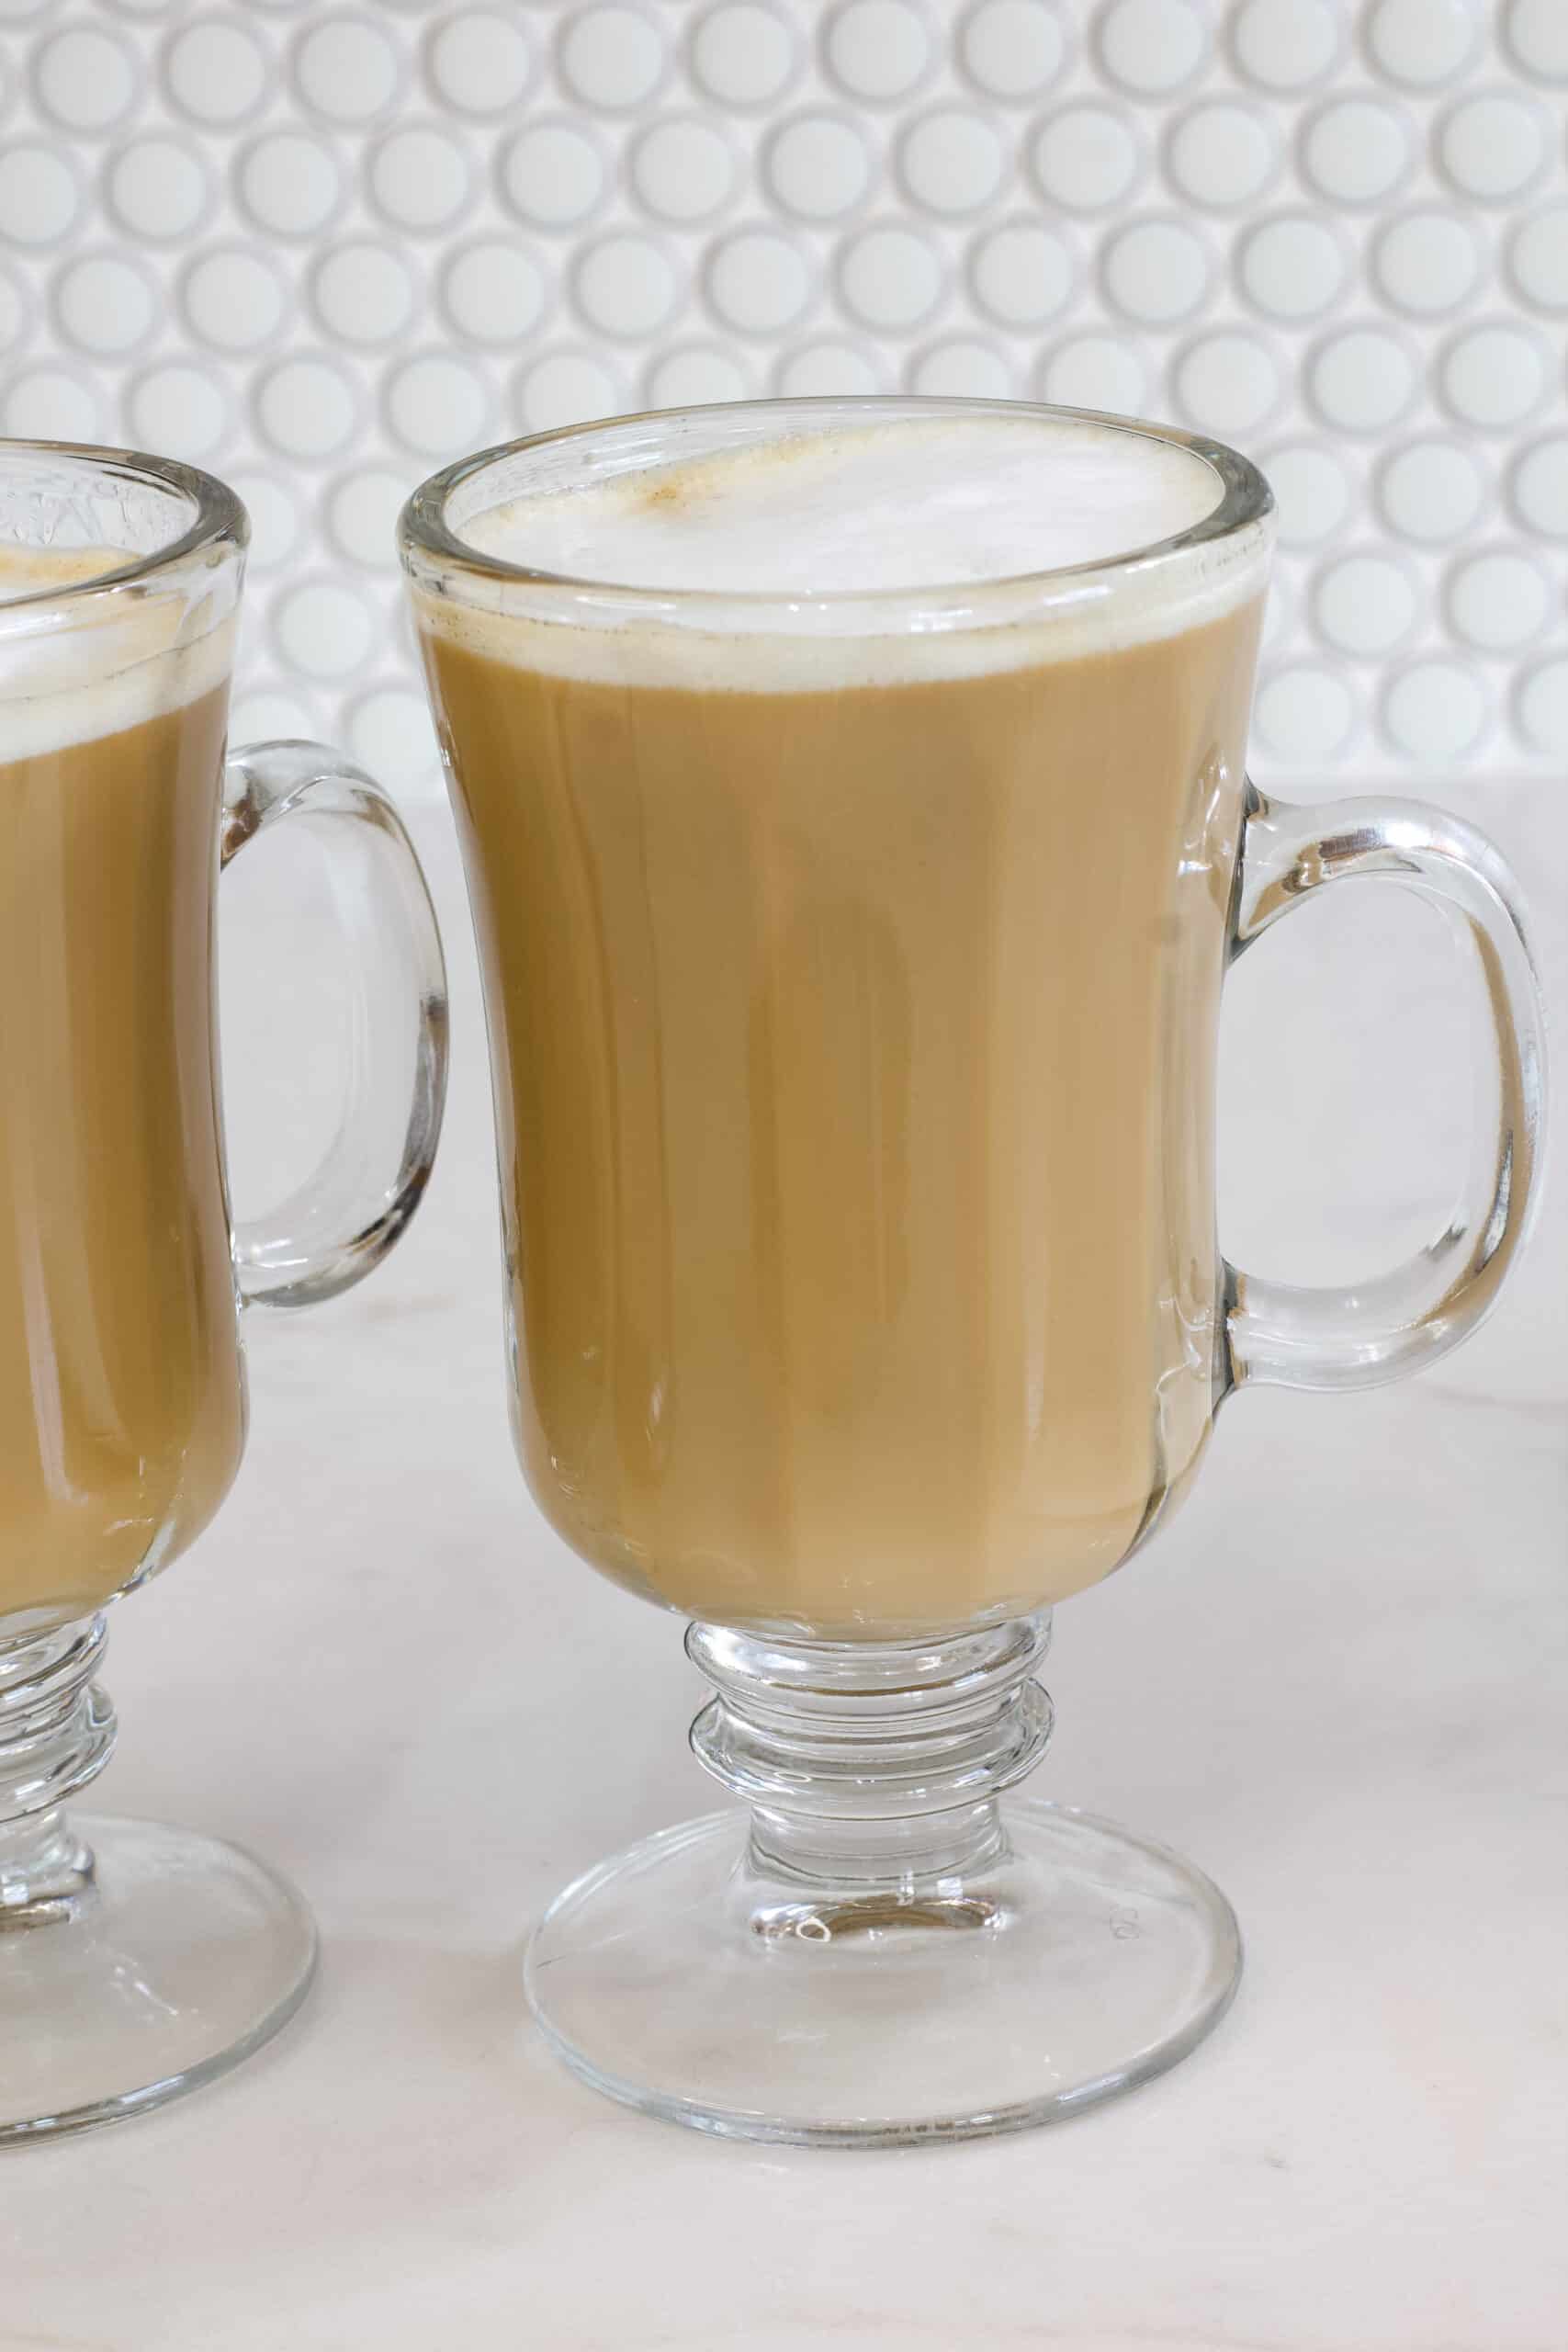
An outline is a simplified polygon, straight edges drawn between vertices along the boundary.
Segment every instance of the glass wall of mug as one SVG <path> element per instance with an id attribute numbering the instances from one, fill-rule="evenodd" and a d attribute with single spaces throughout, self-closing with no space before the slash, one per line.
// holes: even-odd
<path id="1" fill-rule="evenodd" d="M 220 482 L 172 462 L 91 447 L 0 443 L 0 2140 L 53 2133 L 137 2110 L 231 2064 L 290 2015 L 310 1981 L 315 1934 L 300 1898 L 260 1862 L 215 1840 L 137 1821 L 84 1821 L 63 1806 L 108 1760 L 115 1715 L 95 1677 L 104 1644 L 104 1608 L 176 1559 L 213 1520 L 238 1469 L 246 1419 L 239 1311 L 248 1300 L 305 1305 L 356 1280 L 383 1256 L 418 1203 L 439 1132 L 446 1051 L 443 959 L 422 875 L 392 808 L 370 780 L 319 745 L 265 744 L 225 760 L 226 714 L 247 526 L 239 501 Z M 362 1000 L 342 1125 L 321 1166 L 295 1196 L 254 1226 L 231 1223 L 220 1098 L 214 998 L 214 927 L 218 873 L 256 832 L 287 818 L 317 834 L 335 873 Z"/>
<path id="2" fill-rule="evenodd" d="M 1269 808 L 1246 782 L 1246 733 L 1272 530 L 1269 488 L 1247 459 L 1209 441 L 1124 420 L 981 402 L 864 400 L 755 403 L 626 419 L 542 435 L 447 469 L 404 510 L 402 548 L 464 849 L 490 1017 L 513 1426 L 529 1485 L 558 1533 L 600 1570 L 694 1621 L 687 1645 L 718 1692 L 694 1729 L 698 1758 L 752 1808 L 664 1833 L 569 1888 L 533 1941 L 529 1991 L 546 2033 L 585 2077 L 631 2103 L 720 2132 L 795 2140 L 895 2141 L 1046 2121 L 1169 2065 L 1224 2012 L 1240 1960 L 1230 1907 L 1200 1871 L 1107 1824 L 997 1800 L 1038 1758 L 1050 1712 L 1032 1676 L 1051 1606 L 1113 1570 L 1153 1535 L 1194 1477 L 1219 1400 L 1245 1376 L 1346 1386 L 1425 1361 L 1477 1319 L 1524 1229 L 1539 1111 L 1538 1017 L 1507 879 L 1485 845 L 1412 802 L 1355 804 L 1336 820 Z M 1450 1228 L 1415 1264 L 1354 1295 L 1287 1292 L 1227 1267 L 1214 1229 L 1213 1094 L 1220 987 L 1238 947 L 1329 879 L 1386 870 L 1441 899 L 1481 953 L 1498 1042 L 1470 1193 Z"/>

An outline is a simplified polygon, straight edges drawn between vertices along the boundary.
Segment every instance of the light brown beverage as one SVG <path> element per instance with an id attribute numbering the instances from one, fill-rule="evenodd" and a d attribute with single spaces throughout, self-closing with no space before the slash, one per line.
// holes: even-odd
<path id="1" fill-rule="evenodd" d="M 178 1552 L 213 1515 L 238 1466 L 244 1413 L 214 1061 L 212 919 L 227 685 L 227 631 L 170 650 L 174 599 L 130 606 L 122 628 L 66 632 L 40 659 L 39 691 L 0 700 L 0 1617 L 76 1618 Z M 105 550 L 63 557 L 0 548 L 0 598 L 67 584 L 122 560 Z"/>
<path id="2" fill-rule="evenodd" d="M 942 643 L 707 639 L 673 650 L 656 632 L 560 627 L 421 599 L 426 657 L 465 842 L 490 1013 L 519 1442 L 533 1490 L 560 1534 L 597 1566 L 695 1616 L 839 1634 L 951 1625 L 1059 1600 L 1117 1566 L 1192 1473 L 1213 1416 L 1218 1305 L 1213 1169 L 1213 1057 L 1258 619 L 1257 575 L 1198 599 L 1190 626 L 1160 611 L 958 635 Z M 723 548 L 724 459 L 620 493 L 645 500 L 651 537 Z M 525 499 L 483 543 L 553 569 Z M 1100 520 L 1102 553 L 1140 543 L 1111 514 Z M 851 449 L 836 492 L 852 500 L 864 470 Z M 785 514 L 812 503 L 785 480 Z"/>

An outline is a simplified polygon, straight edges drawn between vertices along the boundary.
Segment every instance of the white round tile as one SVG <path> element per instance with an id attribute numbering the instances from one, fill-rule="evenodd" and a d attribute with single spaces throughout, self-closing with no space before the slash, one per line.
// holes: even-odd
<path id="1" fill-rule="evenodd" d="M 1040 397 L 1062 405 L 1134 416 L 1145 413 L 1151 368 L 1135 345 L 1126 335 L 1089 331 L 1066 338 L 1047 354 L 1040 369 Z"/>
<path id="2" fill-rule="evenodd" d="M 572 300 L 586 325 L 597 333 L 623 340 L 635 340 L 656 333 L 667 324 L 682 302 L 682 287 L 671 254 L 650 236 L 616 231 L 590 244 L 580 254 L 571 281 Z"/>
<path id="3" fill-rule="evenodd" d="M 1210 253 L 1201 235 L 1179 218 L 1166 217 L 1140 220 L 1111 233 L 1102 249 L 1101 266 L 1105 290 L 1114 307 L 1140 325 L 1166 325 L 1190 317 L 1201 307 L 1209 289 L 1212 273 Z"/>
<path id="4" fill-rule="evenodd" d="M 587 130 L 573 122 L 556 119 L 532 123 L 518 132 L 502 153 L 500 183 L 508 200 L 523 220 L 545 229 L 566 230 L 584 221 L 598 209 L 606 193 L 607 173 L 599 145 Z"/>
<path id="5" fill-rule="evenodd" d="M 911 331 L 928 320 L 942 300 L 947 277 L 942 251 L 926 233 L 911 225 L 886 223 L 859 232 L 844 242 L 838 255 L 837 280 L 840 300 L 858 323 L 875 332 L 897 334 Z"/>
<path id="6" fill-rule="evenodd" d="M 723 209 L 735 190 L 739 175 L 736 155 L 730 141 L 715 123 L 698 115 L 685 115 L 655 121 L 643 131 L 628 153 L 630 185 L 642 207 L 660 219 L 680 225 L 707 220 Z"/>
<path id="7" fill-rule="evenodd" d="M 1483 270 L 1483 254 L 1474 231 L 1462 215 L 1424 207 L 1391 220 L 1380 229 L 1370 250 L 1371 281 L 1388 302 L 1414 315 L 1427 317 L 1448 313 L 1462 304 L 1475 289 Z"/>
<path id="8" fill-rule="evenodd" d="M 1445 590 L 1445 606 L 1452 631 L 1478 651 L 1493 654 L 1507 653 L 1533 641 L 1544 631 L 1560 599 L 1544 568 L 1530 556 L 1511 548 L 1483 550 L 1459 562 L 1449 574 Z"/>
<path id="9" fill-rule="evenodd" d="M 396 791 L 416 786 L 438 771 L 439 752 L 425 697 L 412 686 L 387 685 L 371 690 L 350 705 L 346 721 L 348 747 L 355 761 L 385 786 Z"/>
<path id="10" fill-rule="evenodd" d="M 1423 546 L 1452 545 L 1472 530 L 1486 504 L 1487 486 L 1483 470 L 1469 450 L 1457 443 L 1426 437 L 1396 449 L 1382 467 L 1377 482 L 1378 504 L 1386 525 L 1401 537 Z"/>
<path id="11" fill-rule="evenodd" d="M 646 404 L 652 408 L 684 407 L 744 400 L 753 395 L 753 383 L 736 353 L 717 346 L 694 345 L 676 348 L 656 360 L 649 372 L 645 390 Z"/>
<path id="12" fill-rule="evenodd" d="M 34 317 L 34 304 L 30 288 L 21 274 L 6 263 L 0 263 L 0 349 L 14 357 L 22 351 L 32 331 Z"/>
<path id="13" fill-rule="evenodd" d="M 1406 176 L 1414 158 L 1414 141 L 1407 119 L 1394 104 L 1369 96 L 1350 96 L 1328 100 L 1314 113 L 1303 128 L 1300 149 L 1302 171 L 1312 187 L 1332 203 L 1354 207 L 1382 204 Z"/>
<path id="14" fill-rule="evenodd" d="M 440 289 L 442 307 L 455 334 L 479 345 L 510 348 L 533 330 L 544 313 L 548 297 L 547 275 L 538 261 L 515 240 L 484 236 L 454 251 L 443 272 Z"/>
<path id="15" fill-rule="evenodd" d="M 1511 232 L 1507 249 L 1507 270 L 1514 288 L 1525 301 L 1541 310 L 1559 314 L 1568 312 L 1568 203 L 1557 202 L 1519 221 Z"/>
<path id="16" fill-rule="evenodd" d="M 197 464 L 209 458 L 224 441 L 231 423 L 230 407 L 224 386 L 212 368 L 173 359 L 150 367 L 131 383 L 124 402 L 127 421 L 134 447 Z"/>
<path id="17" fill-rule="evenodd" d="M 327 534 L 339 552 L 351 562 L 373 570 L 387 571 L 394 561 L 396 521 L 412 486 L 404 475 L 380 467 L 367 467 L 343 475 L 332 486 L 325 503 L 324 517 Z"/>
<path id="18" fill-rule="evenodd" d="M 985 94 L 1002 102 L 1023 102 L 1037 97 L 1057 78 L 1066 59 L 1067 43 L 1062 21 L 1048 0 L 981 0 L 966 16 L 958 33 L 957 56 L 971 80 Z"/>
<path id="19" fill-rule="evenodd" d="M 53 147 L 28 141 L 10 142 L 0 151 L 0 239 L 27 252 L 45 248 L 61 242 L 75 222 L 83 196 L 74 169 Z"/>
<path id="20" fill-rule="evenodd" d="M 41 42 L 32 54 L 31 79 L 39 107 L 65 131 L 81 135 L 101 135 L 123 120 L 137 101 L 141 77 L 135 53 L 122 38 L 107 28 L 89 24 L 70 26 Z"/>
<path id="21" fill-rule="evenodd" d="M 466 147 L 453 132 L 434 123 L 400 127 L 384 137 L 370 155 L 366 175 L 366 191 L 374 207 L 390 225 L 413 234 L 433 234 L 447 228 L 465 212 L 473 191 L 473 171 Z"/>
<path id="22" fill-rule="evenodd" d="M 1229 99 L 1207 99 L 1192 107 L 1172 124 L 1166 145 L 1166 171 L 1176 195 L 1202 209 L 1224 210 L 1254 202 L 1275 176 L 1280 161 L 1278 137 L 1269 115 L 1261 109 Z"/>
<path id="23" fill-rule="evenodd" d="M 616 413 L 626 406 L 619 377 L 600 355 L 573 348 L 559 348 L 548 351 L 524 368 L 518 380 L 518 405 L 524 430 L 540 432 Z"/>
<path id="24" fill-rule="evenodd" d="M 1021 218 L 1002 224 L 976 239 L 969 255 L 969 281 L 976 303 L 998 323 L 1013 329 L 1033 330 L 1057 315 L 1068 304 L 1077 277 L 1072 250 L 1062 236 L 1040 220 Z"/>
<path id="25" fill-rule="evenodd" d="M 78 351 L 96 358 L 115 358 L 132 351 L 147 340 L 159 321 L 160 289 L 143 266 L 126 255 L 105 251 L 82 254 L 61 267 L 51 287 L 54 315 L 62 336 Z"/>
<path id="26" fill-rule="evenodd" d="M 419 287 L 409 261 L 395 244 L 357 238 L 324 252 L 310 274 L 310 300 L 325 334 L 358 346 L 379 346 L 406 335 L 418 312 Z"/>
<path id="27" fill-rule="evenodd" d="M 812 268 L 801 248 L 782 232 L 765 227 L 746 227 L 723 237 L 709 252 L 705 273 L 705 294 L 719 323 L 743 334 L 764 335 L 784 331 L 804 314 L 817 293 Z"/>
<path id="28" fill-rule="evenodd" d="M 1348 280 L 1352 265 L 1340 232 L 1311 213 L 1292 213 L 1265 220 L 1246 234 L 1236 252 L 1237 284 L 1247 301 L 1270 318 L 1292 322 L 1319 316 L 1339 299 Z"/>
<path id="29" fill-rule="evenodd" d="M 765 0 L 721 0 L 699 17 L 690 36 L 687 67 L 699 92 L 720 108 L 761 108 L 775 103 L 795 80 L 801 62 L 800 43 L 791 18 Z"/>
<path id="30" fill-rule="evenodd" d="M 897 148 L 898 175 L 908 198 L 927 210 L 946 217 L 967 215 L 983 209 L 996 197 L 1008 167 L 1008 156 L 998 132 L 984 116 L 964 107 L 938 107 L 907 125 Z"/>
<path id="31" fill-rule="evenodd" d="M 324 140 L 291 131 L 276 131 L 257 138 L 237 161 L 235 185 L 240 204 L 258 229 L 287 239 L 304 239 L 317 236 L 333 219 L 343 200 L 343 178 L 334 151 Z"/>
<path id="32" fill-rule="evenodd" d="M 358 389 L 344 367 L 325 356 L 306 355 L 280 361 L 256 378 L 252 390 L 255 426 L 265 440 L 281 456 L 305 462 L 321 461 L 344 447 L 353 437 L 361 414 Z"/>
<path id="33" fill-rule="evenodd" d="M 921 83 L 934 56 L 932 38 L 925 14 L 908 0 L 843 0 L 828 19 L 823 37 L 823 56 L 829 74 L 850 96 L 874 103 L 890 103 L 907 96 Z"/>
<path id="34" fill-rule="evenodd" d="M 924 396 L 1008 400 L 1016 397 L 1019 389 L 1011 362 L 998 346 L 974 336 L 957 336 L 944 339 L 912 357 L 906 379 L 909 390 Z"/>
<path id="35" fill-rule="evenodd" d="M 783 397 L 815 397 L 869 394 L 886 389 L 886 372 L 876 353 L 862 345 L 838 339 L 821 339 L 784 353 L 775 371 L 773 388 Z"/>
<path id="36" fill-rule="evenodd" d="M 1460 661 L 1434 658 L 1416 662 L 1392 678 L 1382 696 L 1382 724 L 1395 749 L 1424 767 L 1439 768 L 1462 759 L 1475 748 L 1486 728 L 1489 714 L 1486 692 L 1478 676 Z"/>
<path id="37" fill-rule="evenodd" d="M 589 111 L 629 112 L 644 103 L 662 83 L 668 62 L 661 25 L 649 10 L 626 5 L 623 0 L 607 0 L 607 5 L 584 6 L 566 17 L 558 38 L 558 57 L 561 76 L 570 96 Z"/>
<path id="38" fill-rule="evenodd" d="M 329 123 L 355 127 L 370 122 L 384 113 L 397 96 L 403 79 L 402 57 L 396 42 L 370 17 L 344 14 L 320 18 L 302 34 L 292 51 L 294 83 L 306 107 Z"/>
<path id="39" fill-rule="evenodd" d="M 1384 554 L 1356 552 L 1325 564 L 1317 572 L 1313 584 L 1312 611 L 1317 633 L 1334 651 L 1354 659 L 1375 660 L 1386 655 L 1408 637 L 1417 617 L 1418 601 L 1414 582 L 1404 564 Z"/>
<path id="40" fill-rule="evenodd" d="M 1557 658 L 1544 662 L 1525 674 L 1516 695 L 1516 714 L 1520 733 L 1531 749 L 1550 756 L 1568 759 L 1568 659 Z"/>
<path id="41" fill-rule="evenodd" d="M 1551 380 L 1550 363 L 1540 337 L 1532 327 L 1505 321 L 1481 323 L 1459 333 L 1445 346 L 1437 367 L 1437 386 L 1446 407 L 1461 422 L 1480 431 L 1499 431 L 1513 428 L 1535 413 L 1546 398 Z"/>
<path id="42" fill-rule="evenodd" d="M 292 291 L 269 254 L 253 247 L 226 244 L 203 251 L 186 270 L 179 287 L 179 305 L 190 333 L 197 342 L 227 354 L 260 349 L 277 335 L 292 306 Z"/>
<path id="43" fill-rule="evenodd" d="M 247 119 L 261 107 L 277 71 L 266 44 L 243 23 L 214 16 L 193 19 L 172 36 L 163 54 L 161 78 L 170 104 L 203 129 L 229 129 Z"/>
<path id="44" fill-rule="evenodd" d="M 1470 60 L 1477 42 L 1476 0 L 1375 0 L 1365 19 L 1365 39 L 1371 61 L 1387 77 L 1416 89 L 1432 89 L 1454 80 Z"/>
<path id="45" fill-rule="evenodd" d="M 1324 339 L 1309 357 L 1306 381 L 1314 405 L 1325 424 L 1350 433 L 1379 433 L 1392 426 L 1406 412 L 1417 390 L 1418 373 L 1407 346 L 1390 331 L 1373 325 L 1347 328 Z"/>
<path id="46" fill-rule="evenodd" d="M 1284 388 L 1280 361 L 1269 343 L 1258 334 L 1237 328 L 1218 330 L 1197 336 L 1177 358 L 1172 370 L 1172 390 L 1182 417 L 1196 429 L 1219 439 L 1239 439 L 1258 428 L 1279 404 Z"/>
<path id="47" fill-rule="evenodd" d="M 1503 37 L 1509 54 L 1527 74 L 1551 85 L 1568 83 L 1568 20 L 1559 0 L 1509 0 L 1503 23 Z"/>
<path id="48" fill-rule="evenodd" d="M 434 102 L 479 119 L 505 116 L 516 106 L 530 85 L 532 63 L 527 41 L 515 14 L 494 8 L 464 8 L 434 29 L 425 51 L 425 73 Z"/>
<path id="49" fill-rule="evenodd" d="M 308 700 L 298 693 L 281 687 L 243 691 L 230 704 L 229 741 L 234 749 L 269 741 L 315 738 L 321 729 Z"/>
<path id="50" fill-rule="evenodd" d="M 490 387 L 479 367 L 463 357 L 443 350 L 414 355 L 389 372 L 382 388 L 383 410 L 389 430 L 401 446 L 429 462 L 448 461 L 488 444 L 492 406 Z"/>
<path id="51" fill-rule="evenodd" d="M 1436 130 L 1436 159 L 1459 192 L 1483 203 L 1504 203 L 1525 193 L 1541 175 L 1550 152 L 1550 136 L 1539 105 L 1523 96 L 1505 90 L 1478 94 L 1461 101 L 1449 111 Z"/>
<path id="52" fill-rule="evenodd" d="M 789 212 L 807 220 L 840 218 L 862 202 L 871 185 L 874 166 L 866 137 L 852 117 L 816 111 L 795 117 L 778 127 L 766 145 L 761 164 L 763 181 L 774 200 Z"/>
<path id="53" fill-rule="evenodd" d="M 1190 83 L 1207 61 L 1210 50 L 1210 28 L 1203 13 L 1189 0 L 1107 0 L 1095 25 L 1096 43 L 1101 65 L 1113 83 L 1140 99 L 1162 97 Z"/>
<path id="54" fill-rule="evenodd" d="M 377 616 L 364 595 L 346 584 L 324 578 L 305 581 L 287 588 L 273 603 L 270 616 L 273 642 L 286 667 L 322 682 L 350 678 L 363 673 L 374 652 L 378 630 Z"/>
<path id="55" fill-rule="evenodd" d="M 1336 9 L 1325 0 L 1245 0 L 1231 20 L 1230 34 L 1233 52 L 1241 73 L 1259 88 L 1274 94 L 1302 91 L 1322 82 L 1335 64 L 1340 51 L 1340 22 Z"/>
<path id="56" fill-rule="evenodd" d="M 1355 492 L 1340 459 L 1319 441 L 1288 443 L 1269 452 L 1262 466 L 1277 500 L 1279 541 L 1287 548 L 1312 548 L 1335 537 L 1349 514 Z"/>
<path id="57" fill-rule="evenodd" d="M 1355 731 L 1358 716 L 1357 700 L 1349 684 L 1337 671 L 1312 662 L 1293 662 L 1271 671 L 1263 678 L 1255 705 L 1255 724 L 1263 748 L 1276 758 L 1292 765 L 1308 766 L 1331 761 L 1346 748 Z"/>
<path id="58" fill-rule="evenodd" d="M 1143 170 L 1143 155 L 1137 134 L 1129 118 L 1109 105 L 1081 101 L 1061 107 L 1040 125 L 1032 144 L 1031 158 L 1034 177 L 1048 202 L 1072 212 L 1099 213 L 1122 203 L 1137 183 Z"/>
<path id="59" fill-rule="evenodd" d="M 12 376 L 0 397 L 0 416 L 6 434 L 17 438 L 55 439 L 92 443 L 102 440 L 104 429 L 103 408 L 96 385 L 86 376 L 57 364 L 27 367 Z"/>
<path id="60" fill-rule="evenodd" d="M 247 561 L 250 571 L 274 570 L 293 554 L 300 537 L 301 518 L 291 492 L 273 472 L 230 470 L 227 477 L 231 487 L 244 505 L 251 527 Z"/>
<path id="61" fill-rule="evenodd" d="M 112 158 L 105 173 L 104 190 L 106 204 L 120 226 L 130 234 L 152 243 L 168 243 L 186 234 L 209 215 L 212 185 L 201 153 L 182 139 L 159 135 L 133 139 Z M 4 233 L 4 197 L 0 194 L 0 234 Z M 5 161 L 0 157 L 0 184 L 4 181 Z"/>
<path id="62" fill-rule="evenodd" d="M 1522 449 L 1514 464 L 1509 480 L 1509 502 L 1516 517 L 1530 532 L 1554 539 L 1568 538 L 1568 435 L 1552 433 Z"/>

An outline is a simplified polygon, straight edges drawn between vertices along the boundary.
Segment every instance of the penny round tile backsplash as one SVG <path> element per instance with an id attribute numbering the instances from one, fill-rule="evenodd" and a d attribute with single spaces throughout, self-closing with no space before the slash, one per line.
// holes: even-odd
<path id="1" fill-rule="evenodd" d="M 315 6 L 307 0 L 0 0 L 0 428 L 14 434 L 125 442 L 191 458 L 232 480 L 253 515 L 252 589 L 234 732 L 334 734 L 405 796 L 437 792 L 435 760 L 399 595 L 390 532 L 406 490 L 446 458 L 513 435 L 638 406 L 871 390 L 1042 398 L 1173 420 L 1237 441 L 1266 466 L 1280 499 L 1281 555 L 1258 703 L 1256 763 L 1264 777 L 1352 768 L 1411 783 L 1458 766 L 1525 773 L 1568 758 L 1568 445 L 1563 389 L 1568 322 L 1568 0 L 486 0 L 486 5 Z"/>

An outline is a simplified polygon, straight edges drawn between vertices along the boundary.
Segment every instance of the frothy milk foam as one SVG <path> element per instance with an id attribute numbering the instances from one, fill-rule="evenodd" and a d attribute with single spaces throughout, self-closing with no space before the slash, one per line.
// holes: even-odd
<path id="1" fill-rule="evenodd" d="M 187 639 L 188 605 L 182 592 L 153 587 L 68 605 L 27 636 L 0 637 L 0 763 L 40 756 L 114 734 L 195 701 L 220 684 L 228 673 L 232 649 L 232 624 L 225 620 Z M 136 560 L 129 552 L 112 548 L 57 548 L 0 543 L 0 616 L 21 598 L 50 595 L 89 583 Z"/>
<path id="2" fill-rule="evenodd" d="M 1191 528 L 1216 510 L 1224 492 L 1214 469 L 1194 452 L 1151 435 L 1065 420 L 936 418 L 791 435 L 759 446 L 715 451 L 520 496 L 463 523 L 458 535 L 478 551 L 534 571 L 624 589 L 810 598 L 978 587 L 1132 555 Z M 1230 609 L 1258 587 L 1258 549 L 1221 539 L 1150 575 L 1125 573 L 1042 616 L 1039 590 L 1021 591 L 1008 628 L 962 607 L 912 632 L 904 615 L 885 612 L 726 615 L 722 660 L 704 659 L 701 624 L 683 631 L 627 619 L 613 630 L 601 610 L 584 628 L 525 626 L 541 593 L 485 583 L 473 590 L 505 617 L 500 630 L 471 606 L 421 600 L 428 626 L 482 652 L 575 676 L 728 686 L 838 684 L 978 673 L 1165 636 Z M 737 635 L 770 641 L 739 652 Z"/>

